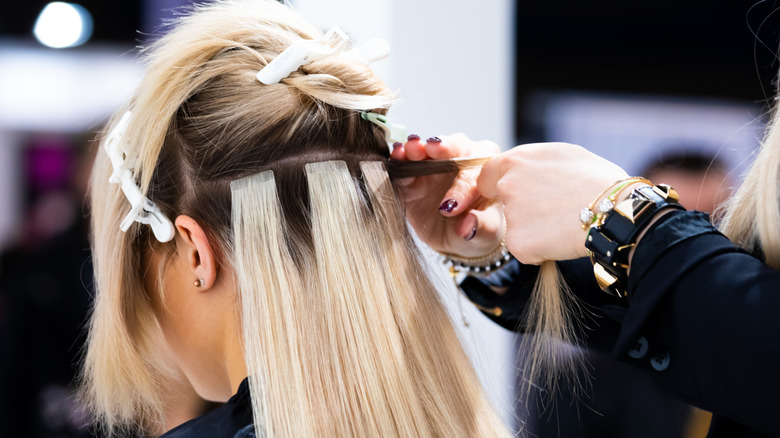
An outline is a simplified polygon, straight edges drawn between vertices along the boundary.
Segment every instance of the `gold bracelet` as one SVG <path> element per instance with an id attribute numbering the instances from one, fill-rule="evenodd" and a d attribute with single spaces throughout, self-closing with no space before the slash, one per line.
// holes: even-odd
<path id="1" fill-rule="evenodd" d="M 617 199 L 624 189 L 634 184 L 643 183 L 652 187 L 653 183 L 647 179 L 642 177 L 633 177 L 625 180 L 616 188 L 611 193 L 608 198 L 602 200 L 598 205 L 598 211 L 593 226 L 601 226 L 606 218 L 607 214 L 614 209 Z"/>
<path id="2" fill-rule="evenodd" d="M 641 177 L 629 177 L 617 181 L 613 183 L 604 190 L 586 207 L 581 210 L 579 215 L 579 219 L 582 225 L 582 230 L 587 230 L 602 217 L 614 207 L 614 202 L 622 189 L 634 182 L 644 182 L 652 186 L 650 181 Z M 598 213 L 593 211 L 594 207 L 599 201 L 603 197 L 615 186 L 619 186 L 612 191 L 608 198 L 599 203 Z"/>

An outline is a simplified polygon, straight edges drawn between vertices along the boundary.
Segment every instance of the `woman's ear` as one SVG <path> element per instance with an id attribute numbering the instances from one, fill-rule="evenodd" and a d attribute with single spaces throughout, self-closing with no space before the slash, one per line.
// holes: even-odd
<path id="1" fill-rule="evenodd" d="M 180 259 L 192 272 L 193 280 L 193 285 L 204 290 L 208 289 L 215 284 L 217 273 L 217 265 L 214 252 L 211 247 L 205 232 L 197 222 L 191 217 L 184 215 L 180 215 L 175 219 L 176 235 L 175 240 L 177 247 L 177 252 Z"/>

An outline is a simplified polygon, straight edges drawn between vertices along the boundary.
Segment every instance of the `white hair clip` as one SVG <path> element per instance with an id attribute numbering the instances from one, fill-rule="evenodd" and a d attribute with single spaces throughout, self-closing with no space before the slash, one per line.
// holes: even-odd
<path id="1" fill-rule="evenodd" d="M 287 48 L 257 73 L 257 80 L 266 85 L 275 84 L 305 64 L 334 56 L 345 56 L 365 64 L 388 57 L 390 47 L 386 41 L 378 38 L 371 39 L 359 48 L 343 52 L 350 38 L 338 26 L 334 26 L 318 40 L 299 40 Z"/>
<path id="2" fill-rule="evenodd" d="M 120 225 L 120 229 L 125 233 L 133 222 L 137 222 L 150 225 L 156 239 L 161 242 L 169 242 L 174 236 L 174 227 L 172 223 L 155 204 L 143 195 L 133 175 L 132 168 L 133 162 L 124 148 L 123 135 L 130 121 L 132 113 L 127 111 L 110 133 L 104 145 L 106 151 L 111 161 L 113 172 L 109 178 L 109 183 L 121 185 L 121 189 L 131 205 L 131 209 Z"/>

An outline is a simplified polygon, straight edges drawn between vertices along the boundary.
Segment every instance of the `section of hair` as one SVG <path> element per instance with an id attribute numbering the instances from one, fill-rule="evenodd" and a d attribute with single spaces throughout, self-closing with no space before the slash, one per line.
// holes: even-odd
<path id="1" fill-rule="evenodd" d="M 585 369 L 585 356 L 576 349 L 580 344 L 580 333 L 582 313 L 579 302 L 563 279 L 554 261 L 548 261 L 541 264 L 534 288 L 523 314 L 523 323 L 527 335 L 523 336 L 520 345 L 520 390 L 518 391 L 524 407 L 532 391 L 541 390 L 544 395 L 539 399 L 543 402 L 553 402 L 560 390 L 568 390 L 577 397 L 583 386 L 580 376 Z"/>
<path id="2" fill-rule="evenodd" d="M 379 269 L 384 275 L 396 321 L 405 344 L 408 363 L 415 386 L 415 394 L 430 421 L 434 436 L 505 436 L 507 432 L 479 386 L 474 384 L 477 378 L 440 299 L 439 294 L 424 271 L 419 252 L 408 229 L 400 201 L 382 162 L 362 162 L 361 166 L 362 174 L 373 210 L 375 254 L 386 254 L 387 260 L 379 260 Z"/>

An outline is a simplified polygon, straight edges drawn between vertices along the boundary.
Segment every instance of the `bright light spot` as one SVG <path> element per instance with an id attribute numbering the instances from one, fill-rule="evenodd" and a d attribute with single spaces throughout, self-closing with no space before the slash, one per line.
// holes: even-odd
<path id="1" fill-rule="evenodd" d="M 62 48 L 78 46 L 86 42 L 92 34 L 92 18 L 88 11 L 81 6 L 76 4 L 60 2 L 52 2 L 45 6 L 36 21 L 33 32 L 36 38 L 44 45 L 54 48 Z"/>

